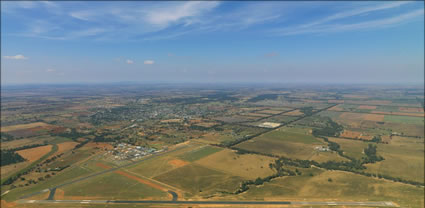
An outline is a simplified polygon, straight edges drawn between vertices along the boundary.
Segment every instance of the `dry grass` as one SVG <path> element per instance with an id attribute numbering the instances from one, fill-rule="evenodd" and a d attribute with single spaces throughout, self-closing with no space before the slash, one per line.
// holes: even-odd
<path id="1" fill-rule="evenodd" d="M 51 125 L 41 122 L 34 122 L 36 123 L 23 124 L 8 126 L 2 126 L 1 128 L 1 132 L 6 132 L 18 130 L 31 128 L 40 127 L 44 127 L 49 126 Z"/>
<path id="2" fill-rule="evenodd" d="M 292 116 L 299 116 L 303 115 L 302 111 L 301 113 L 300 110 L 293 110 L 295 111 L 291 111 L 283 114 L 283 115 Z"/>
<path id="3" fill-rule="evenodd" d="M 43 156 L 44 155 L 51 151 L 52 145 L 46 145 L 48 146 L 44 146 L 27 149 L 23 150 L 17 151 L 17 153 L 30 162 L 33 162 L 37 160 Z"/>
<path id="4" fill-rule="evenodd" d="M 265 177 L 274 173 L 269 167 L 269 164 L 275 160 L 273 158 L 259 155 L 246 154 L 240 155 L 231 150 L 226 149 L 208 156 L 199 160 L 194 162 L 205 167 L 228 173 L 232 175 L 238 176 L 249 179 L 254 179 L 258 177 Z"/>

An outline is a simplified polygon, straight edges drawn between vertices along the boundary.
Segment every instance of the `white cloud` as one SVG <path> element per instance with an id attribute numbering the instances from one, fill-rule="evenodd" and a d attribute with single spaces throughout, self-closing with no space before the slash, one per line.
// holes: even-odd
<path id="1" fill-rule="evenodd" d="M 126 62 L 128 64 L 133 64 L 135 62 L 133 60 L 127 59 Z"/>
<path id="2" fill-rule="evenodd" d="M 144 64 L 149 65 L 155 64 L 154 63 L 154 61 L 152 60 L 146 60 L 145 59 Z"/>
<path id="3" fill-rule="evenodd" d="M 189 25 L 196 21 L 196 17 L 201 15 L 213 9 L 219 5 L 219 2 L 213 1 L 189 1 L 191 2 L 186 2 L 182 4 L 179 4 L 168 7 L 150 10 L 146 16 L 146 21 L 151 24 L 162 26 L 167 26 L 172 23 L 174 23 L 180 20 L 183 20 L 185 25 Z"/>
<path id="4" fill-rule="evenodd" d="M 5 59 L 9 59 L 20 60 L 24 60 L 29 59 L 23 55 L 19 54 L 18 55 L 12 56 L 4 56 Z"/>
<path id="5" fill-rule="evenodd" d="M 57 70 L 53 69 L 50 68 L 46 70 L 46 72 L 50 73 L 53 72 L 57 72 L 55 71 Z"/>

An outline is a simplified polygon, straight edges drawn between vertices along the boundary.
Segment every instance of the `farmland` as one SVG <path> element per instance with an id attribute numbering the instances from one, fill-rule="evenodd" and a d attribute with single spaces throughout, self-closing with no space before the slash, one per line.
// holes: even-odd
<path id="1" fill-rule="evenodd" d="M 11 204 L 17 207 L 36 207 L 43 204 L 20 204 L 17 200 L 45 200 L 49 198 L 64 200 L 138 200 L 218 201 L 223 200 L 292 201 L 349 202 L 364 201 L 368 202 L 391 201 L 403 207 L 423 207 L 424 153 L 424 126 L 422 96 L 418 94 L 409 94 L 411 88 L 390 89 L 358 86 L 351 88 L 314 87 L 286 88 L 210 88 L 202 90 L 188 87 L 158 88 L 154 86 L 104 86 L 92 89 L 80 88 L 64 88 L 61 94 L 51 88 L 31 89 L 38 98 L 25 96 L 29 89 L 3 91 L 1 149 L 11 155 L 20 155 L 24 160 L 12 160 L 1 168 L 2 184 L 1 189 L 3 204 Z M 122 204 L 90 204 L 99 207 L 127 207 Z M 416 91 L 423 93 L 423 88 L 417 87 Z"/>

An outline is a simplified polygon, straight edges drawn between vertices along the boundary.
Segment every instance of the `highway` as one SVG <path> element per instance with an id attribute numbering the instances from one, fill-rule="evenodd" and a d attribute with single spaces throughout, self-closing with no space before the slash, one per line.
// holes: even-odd
<path id="1" fill-rule="evenodd" d="M 140 201 L 122 200 L 18 200 L 17 203 L 60 203 L 87 204 L 197 204 L 220 205 L 290 205 L 325 206 L 348 206 L 381 207 L 399 207 L 392 202 L 387 202 L 383 201 L 379 202 L 331 202 L 309 201 L 172 201 L 166 201 L 144 200 Z"/>

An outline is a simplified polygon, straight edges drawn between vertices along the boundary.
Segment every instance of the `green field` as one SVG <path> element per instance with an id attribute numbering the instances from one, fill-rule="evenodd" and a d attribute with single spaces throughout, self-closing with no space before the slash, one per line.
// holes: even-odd
<path id="1" fill-rule="evenodd" d="M 158 176 L 153 179 L 163 182 L 179 188 L 187 192 L 192 195 L 206 195 L 214 193 L 221 191 L 232 192 L 238 188 L 239 184 L 242 180 L 242 178 L 235 176 L 230 175 L 226 173 L 214 170 L 195 164 L 191 164 L 173 170 L 166 173 Z"/>
<path id="2" fill-rule="evenodd" d="M 422 117 L 403 116 L 395 115 L 385 115 L 384 120 L 386 122 L 398 123 L 407 124 L 424 125 L 424 118 Z"/>
<path id="3" fill-rule="evenodd" d="M 222 150 L 221 148 L 209 146 L 204 146 L 206 147 L 202 147 L 183 154 L 179 156 L 182 159 L 191 162 L 198 160 L 209 155 Z"/>
<path id="4" fill-rule="evenodd" d="M 309 144 L 322 144 L 323 142 L 317 139 L 309 133 L 310 129 L 306 129 L 286 127 L 283 127 L 276 130 L 269 132 L 258 137 L 259 139 L 264 138 L 272 140 L 278 140 L 280 141 L 291 142 Z"/>
<path id="5" fill-rule="evenodd" d="M 66 199 L 70 197 L 89 197 L 99 199 L 131 199 L 135 200 L 140 199 L 168 199 L 168 195 L 167 193 L 136 181 L 116 173 L 112 172 L 97 176 L 89 180 L 79 182 L 62 188 L 65 193 L 64 197 Z"/>

